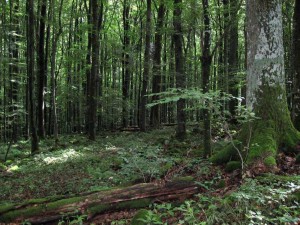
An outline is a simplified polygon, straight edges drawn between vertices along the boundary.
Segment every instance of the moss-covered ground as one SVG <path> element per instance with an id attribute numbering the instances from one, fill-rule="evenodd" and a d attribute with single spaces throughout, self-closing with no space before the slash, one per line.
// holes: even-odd
<path id="1" fill-rule="evenodd" d="M 30 143 L 26 141 L 21 141 L 12 145 L 7 161 L 3 161 L 6 148 L 4 144 L 0 150 L 0 214 L 10 210 L 14 203 L 23 204 L 34 204 L 62 199 L 77 199 L 84 193 L 110 189 L 115 187 L 126 186 L 143 182 L 151 182 L 159 180 L 169 180 L 175 177 L 188 177 L 195 180 L 202 188 L 203 194 L 182 203 L 166 203 L 148 207 L 149 215 L 144 216 L 144 220 L 150 220 L 152 224 L 164 222 L 168 224 L 198 224 L 194 221 L 203 221 L 199 224 L 221 224 L 225 213 L 235 216 L 242 221 L 256 221 L 259 216 L 267 208 L 255 203 L 253 210 L 246 211 L 252 203 L 251 196 L 255 196 L 252 202 L 263 201 L 268 205 L 268 200 L 262 197 L 257 197 L 249 192 L 249 205 L 242 205 L 242 201 L 239 196 L 244 196 L 244 189 L 255 192 L 254 186 L 258 185 L 266 193 L 270 191 L 276 192 L 276 199 L 270 203 L 278 212 L 277 217 L 283 220 L 291 220 L 300 215 L 291 211 L 299 211 L 299 194 L 300 186 L 299 167 L 296 163 L 295 157 L 283 155 L 277 157 L 277 163 L 281 169 L 280 176 L 268 176 L 258 179 L 251 179 L 241 180 L 240 162 L 235 161 L 223 166 L 215 166 L 208 160 L 202 158 L 202 143 L 200 134 L 189 133 L 186 141 L 180 142 L 175 140 L 173 127 L 169 127 L 145 133 L 135 132 L 109 132 L 100 134 L 95 142 L 90 142 L 84 135 L 72 135 L 60 137 L 59 147 L 54 148 L 54 142 L 51 138 L 41 141 L 41 152 L 34 156 L 30 156 Z M 129 224 L 135 212 L 123 212 L 116 214 L 106 215 L 102 218 L 97 217 L 95 224 Z M 284 198 L 289 202 L 284 209 L 276 204 L 277 198 L 281 198 L 277 189 L 285 190 L 292 187 L 294 191 L 288 193 L 284 192 Z M 245 208 L 241 217 L 227 210 L 233 208 L 236 201 Z M 216 132 L 216 140 L 213 145 L 215 150 L 228 147 L 228 141 L 218 139 Z M 78 221 L 84 221 L 85 215 L 76 217 Z M 231 156 L 227 161 L 239 159 Z M 271 216 L 264 214 L 264 219 Z M 92 210 L 98 211 L 96 205 Z M 219 214 L 220 220 L 214 217 Z"/>

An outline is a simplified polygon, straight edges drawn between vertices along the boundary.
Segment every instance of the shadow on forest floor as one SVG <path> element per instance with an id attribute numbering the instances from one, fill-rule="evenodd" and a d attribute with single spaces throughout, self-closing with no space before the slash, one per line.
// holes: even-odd
<path id="1" fill-rule="evenodd" d="M 52 148 L 54 140 L 48 139 L 41 142 L 41 153 L 31 157 L 29 153 L 30 142 L 20 142 L 13 145 L 7 161 L 0 164 L 0 204 L 19 202 L 30 199 L 45 198 L 57 196 L 74 196 L 84 193 L 102 190 L 144 182 L 158 182 L 162 180 L 169 180 L 175 177 L 183 177 L 192 176 L 203 189 L 205 193 L 198 195 L 182 204 L 165 203 L 157 205 L 153 205 L 144 219 L 153 224 L 164 224 L 159 221 L 169 224 L 216 224 L 225 223 L 229 219 L 236 221 L 245 221 L 245 224 L 258 221 L 263 221 L 267 223 L 280 222 L 297 222 L 300 216 L 299 200 L 291 196 L 295 193 L 299 193 L 300 187 L 299 166 L 292 171 L 288 169 L 281 173 L 287 175 L 291 172 L 295 175 L 285 176 L 276 176 L 258 179 L 247 179 L 242 182 L 239 169 L 229 174 L 221 167 L 213 166 L 208 160 L 201 158 L 201 140 L 198 135 L 192 135 L 184 142 L 179 142 L 170 136 L 173 130 L 167 128 L 146 133 L 128 132 L 102 133 L 95 142 L 90 142 L 84 136 L 74 135 L 61 137 L 60 146 L 56 149 Z M 125 211 L 117 213 L 107 214 L 95 220 L 95 224 L 128 224 L 135 211 Z M 279 162 L 282 168 L 291 168 L 291 159 L 281 154 Z M 274 207 L 273 215 L 277 220 L 272 221 L 272 215 L 268 213 L 269 207 Z M 0 155 L 1 160 L 4 156 L 4 150 Z"/>

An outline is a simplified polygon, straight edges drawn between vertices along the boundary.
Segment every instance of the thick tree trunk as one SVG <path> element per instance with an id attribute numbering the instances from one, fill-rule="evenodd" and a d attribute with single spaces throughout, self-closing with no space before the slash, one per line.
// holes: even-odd
<path id="1" fill-rule="evenodd" d="M 45 199 L 44 201 L 38 200 L 32 200 L 29 202 L 18 205 L 19 204 L 10 204 L 5 207 L 1 207 L 0 216 L 0 222 L 9 223 L 19 223 L 26 221 L 32 224 L 57 224 L 58 221 L 64 218 L 71 218 L 77 215 L 88 215 L 88 222 L 92 222 L 93 218 L 108 211 L 110 212 L 148 207 L 151 203 L 172 200 L 183 200 L 192 196 L 200 191 L 200 188 L 191 181 L 181 180 L 170 182 L 163 185 L 148 183 L 139 184 L 129 187 L 97 192 L 67 199 L 57 199 L 49 200 Z"/>
<path id="2" fill-rule="evenodd" d="M 27 67 L 28 85 L 28 89 L 29 119 L 30 128 L 31 144 L 31 153 L 34 154 L 38 152 L 39 148 L 38 143 L 38 139 L 36 125 L 36 116 L 34 100 L 34 80 L 35 76 L 34 69 L 34 18 L 34 4 L 33 0 L 27 0 L 26 4 L 27 12 Z"/>
<path id="3" fill-rule="evenodd" d="M 282 9 L 281 0 L 270 0 L 266 1 L 254 0 L 247 0 L 247 83 L 247 107 L 253 110 L 258 119 L 244 127 L 240 134 L 240 138 L 243 142 L 245 147 L 240 149 L 240 153 L 243 153 L 242 149 L 247 150 L 244 159 L 250 166 L 258 169 L 256 172 L 272 171 L 276 166 L 276 162 L 275 158 L 279 147 L 280 146 L 288 151 L 295 146 L 300 139 L 300 134 L 293 126 L 287 104 L 285 87 L 284 52 L 283 43 L 282 20 Z M 224 161 L 230 160 L 230 152 L 228 148 L 211 158 L 216 163 L 222 156 Z"/>
<path id="4" fill-rule="evenodd" d="M 295 127 L 299 130 L 300 128 L 300 62 L 299 64 L 300 58 L 300 6 L 300 0 L 296 0 L 295 3 L 293 22 L 293 29 L 292 46 L 291 63 L 291 67 L 293 79 L 293 93 L 292 106 L 293 104 L 292 111 L 292 116 Z"/>
<path id="5" fill-rule="evenodd" d="M 186 81 L 184 67 L 183 46 L 182 23 L 181 19 L 182 15 L 182 0 L 174 0 L 173 24 L 174 28 L 174 32 L 173 36 L 175 53 L 175 62 L 176 84 L 176 88 L 180 89 L 184 89 L 186 85 Z M 185 138 L 186 136 L 186 118 L 184 110 L 186 105 L 184 99 L 180 99 L 177 103 L 177 124 L 178 124 L 176 132 L 176 137 L 181 140 Z"/>

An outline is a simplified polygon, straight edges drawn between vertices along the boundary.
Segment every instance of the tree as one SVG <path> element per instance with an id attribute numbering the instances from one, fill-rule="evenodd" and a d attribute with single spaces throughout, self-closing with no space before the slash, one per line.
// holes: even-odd
<path id="1" fill-rule="evenodd" d="M 183 47 L 182 20 L 182 0 L 174 0 L 173 22 L 174 30 L 173 38 L 174 42 L 175 60 L 176 85 L 176 88 L 181 89 L 185 88 L 186 84 L 184 66 Z M 176 137 L 179 139 L 184 139 L 186 135 L 186 118 L 184 110 L 186 106 L 186 104 L 185 99 L 179 99 L 177 102 L 177 124 Z"/>
<path id="2" fill-rule="evenodd" d="M 36 126 L 36 122 L 34 98 L 34 80 L 35 76 L 34 67 L 34 16 L 34 4 L 33 0 L 27 0 L 26 2 L 27 20 L 27 25 L 26 23 L 27 31 L 27 69 L 28 83 L 28 87 L 27 94 L 28 92 L 29 116 L 30 131 L 31 139 L 31 153 L 34 154 L 38 152 L 39 148 L 38 143 L 38 139 Z"/>
<path id="3" fill-rule="evenodd" d="M 38 72 L 37 86 L 38 96 L 37 101 L 38 99 L 38 134 L 39 138 L 45 138 L 45 101 L 44 97 L 45 93 L 46 73 L 45 58 L 45 27 L 47 8 L 47 2 L 46 0 L 42 0 L 41 2 L 39 19 L 39 31 L 38 54 L 38 58 L 37 62 Z"/>
<path id="4" fill-rule="evenodd" d="M 146 113 L 147 95 L 146 97 L 149 76 L 150 70 L 150 59 L 151 36 L 151 32 L 152 26 L 151 28 L 152 19 L 151 6 L 152 2 L 151 0 L 147 0 L 147 6 L 146 27 L 146 32 L 145 45 L 144 64 L 144 68 L 142 82 L 141 98 L 140 107 L 140 113 L 139 126 L 142 132 L 146 130 Z"/>
<path id="5" fill-rule="evenodd" d="M 99 36 L 99 18 L 101 18 L 99 15 L 99 8 L 98 1 L 96 0 L 90 0 L 92 26 L 91 37 L 91 43 L 92 47 L 91 56 L 92 61 L 91 68 L 89 84 L 89 90 L 90 96 L 89 94 L 88 105 L 89 109 L 88 132 L 89 138 L 90 140 L 94 140 L 96 139 L 97 117 L 97 93 L 99 78 L 99 51 L 100 47 Z"/>
<path id="6" fill-rule="evenodd" d="M 209 13 L 209 5 L 208 0 L 203 0 L 202 2 L 203 6 L 204 26 L 204 36 L 203 41 L 201 62 L 202 70 L 202 88 L 204 93 L 205 93 L 209 92 L 210 88 L 210 74 L 212 59 L 212 55 L 210 52 L 211 35 L 210 33 L 211 31 Z M 207 156 L 211 155 L 211 114 L 209 109 L 206 107 L 203 111 L 204 131 L 204 136 L 203 134 L 204 142 L 204 155 Z"/>
<path id="7" fill-rule="evenodd" d="M 287 104 L 285 85 L 284 54 L 283 42 L 282 17 L 282 5 L 280 0 L 270 0 L 266 1 L 254 0 L 247 0 L 246 4 L 247 10 L 247 92 L 246 100 L 247 107 L 252 110 L 259 119 L 255 120 L 249 124 L 243 127 L 239 138 L 244 142 L 247 152 L 247 162 L 253 167 L 259 166 L 259 171 L 263 172 L 276 168 L 276 155 L 279 147 L 290 150 L 294 147 L 300 139 L 300 134 L 293 126 Z M 212 161 L 216 162 L 225 161 L 229 161 L 236 149 L 227 148 L 212 157 Z M 249 144 L 245 143 L 250 139 Z"/>
<path id="8" fill-rule="evenodd" d="M 162 40 L 162 30 L 163 28 L 166 9 L 165 5 L 164 0 L 160 0 L 159 4 L 155 36 L 155 41 L 153 59 L 153 70 L 152 89 L 152 93 L 159 93 L 161 90 L 162 81 L 161 70 L 161 62 Z M 160 123 L 160 105 L 156 105 L 151 108 L 150 120 L 150 124 L 154 127 L 158 127 Z M 158 100 L 158 96 L 156 95 L 151 99 L 154 101 Z"/>
<path id="9" fill-rule="evenodd" d="M 128 109 L 129 91 L 131 75 L 130 69 L 131 71 L 130 64 L 130 56 L 129 52 L 130 46 L 130 33 L 129 35 L 130 29 L 130 3 L 128 0 L 124 0 L 123 7 L 123 25 L 124 29 L 123 40 L 123 60 L 122 64 L 123 68 L 122 73 L 122 89 L 123 101 L 122 105 L 123 121 L 123 127 L 127 127 L 128 125 Z"/>
<path id="10" fill-rule="evenodd" d="M 18 84 L 20 80 L 18 77 L 19 73 L 19 45 L 20 37 L 19 39 L 20 34 L 19 9 L 19 0 L 14 0 L 16 1 L 10 0 L 10 24 L 11 30 L 9 33 L 9 59 L 10 57 L 9 69 L 10 79 L 9 77 L 10 86 L 9 88 L 10 120 L 12 132 L 12 140 L 16 142 L 18 138 L 18 127 L 17 123 L 18 115 L 18 89 L 19 85 Z"/>
<path id="11" fill-rule="evenodd" d="M 63 0 L 60 1 L 59 13 L 58 30 L 55 26 L 56 21 L 55 18 L 55 11 L 53 8 L 53 2 L 54 0 L 51 1 L 51 3 L 52 7 L 50 11 L 51 15 L 51 19 L 54 25 L 53 28 L 52 41 L 51 62 L 51 98 L 52 118 L 50 118 L 51 124 L 53 124 L 53 133 L 55 141 L 56 146 L 58 142 L 58 128 L 57 117 L 56 96 L 56 90 L 57 86 L 56 85 L 57 81 L 55 72 L 56 64 L 56 57 L 57 45 L 59 38 L 62 33 L 61 17 L 61 13 L 63 4 Z"/>
<path id="12" fill-rule="evenodd" d="M 293 80 L 293 92 L 292 113 L 293 121 L 295 126 L 299 131 L 300 127 L 300 62 L 299 64 L 300 56 L 300 16 L 299 18 L 300 12 L 300 1 L 296 0 L 295 3 L 294 13 L 293 20 L 293 34 L 292 41 L 291 62 L 291 68 Z"/>

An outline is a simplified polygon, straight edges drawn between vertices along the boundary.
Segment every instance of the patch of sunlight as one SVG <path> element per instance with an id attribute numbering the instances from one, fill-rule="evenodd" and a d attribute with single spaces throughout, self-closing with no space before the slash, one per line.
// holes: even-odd
<path id="1" fill-rule="evenodd" d="M 115 146 L 110 143 L 109 143 L 105 146 L 105 150 L 114 152 L 122 149 L 123 148 L 117 147 Z"/>
<path id="2" fill-rule="evenodd" d="M 56 153 L 55 155 L 51 154 L 40 154 L 35 157 L 35 160 L 41 162 L 48 164 L 59 163 L 61 163 L 67 161 L 68 159 L 72 159 L 81 156 L 81 154 L 77 152 L 73 149 L 66 149 L 66 150 L 59 152 L 59 154 Z"/>
<path id="3" fill-rule="evenodd" d="M 14 165 L 7 170 L 9 172 L 11 172 L 19 170 L 19 166 L 18 165 Z"/>

